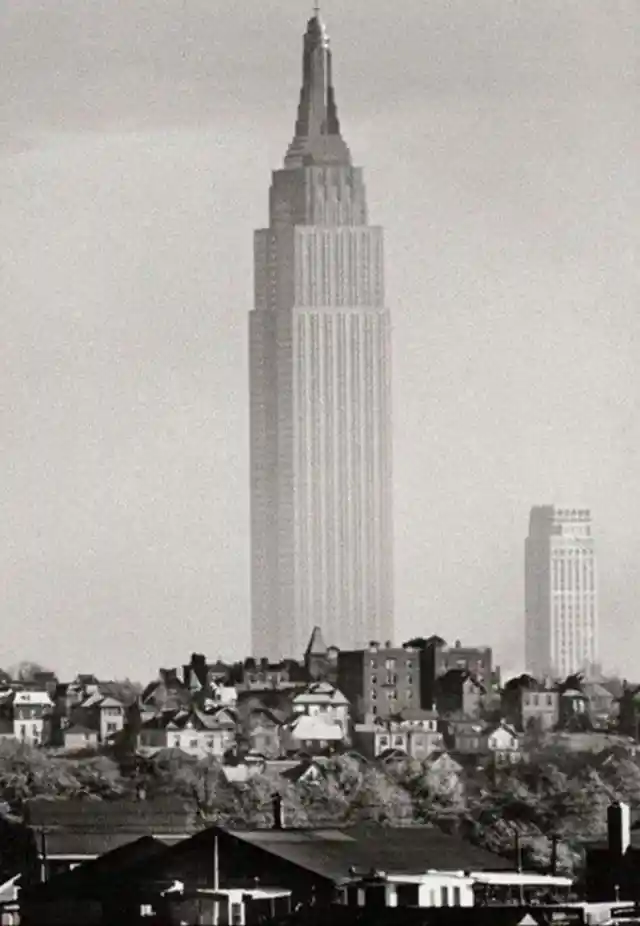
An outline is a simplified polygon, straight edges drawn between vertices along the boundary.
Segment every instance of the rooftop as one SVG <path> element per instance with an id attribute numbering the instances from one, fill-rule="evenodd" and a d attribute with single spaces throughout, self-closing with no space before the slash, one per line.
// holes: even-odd
<path id="1" fill-rule="evenodd" d="M 348 877 L 350 867 L 359 870 L 379 870 L 422 874 L 430 868 L 441 869 L 510 870 L 510 863 L 488 851 L 446 834 L 434 827 L 423 826 L 383 827 L 361 825 L 347 829 L 312 829 L 229 831 L 239 841 L 249 843 L 332 881 L 340 881 Z"/>

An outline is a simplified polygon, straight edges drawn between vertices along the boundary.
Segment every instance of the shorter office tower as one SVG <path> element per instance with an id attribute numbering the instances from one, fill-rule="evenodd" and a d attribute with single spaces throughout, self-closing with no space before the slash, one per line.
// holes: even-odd
<path id="1" fill-rule="evenodd" d="M 590 675 L 598 659 L 597 575 L 591 513 L 588 509 L 549 505 L 532 508 L 530 517 L 529 534 L 525 543 L 525 656 L 527 671 L 537 678 L 548 676 L 564 678 L 578 671 Z"/>

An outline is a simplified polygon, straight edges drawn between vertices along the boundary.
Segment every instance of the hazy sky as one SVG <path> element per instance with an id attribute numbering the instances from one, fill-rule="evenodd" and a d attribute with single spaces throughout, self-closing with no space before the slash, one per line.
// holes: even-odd
<path id="1" fill-rule="evenodd" d="M 247 315 L 252 305 L 252 232 L 266 222 L 270 170 L 279 166 L 293 130 L 308 5 L 295 0 L 9 0 L 0 6 L 0 311 L 2 315 L 0 505 L 0 666 L 32 657 L 67 675 L 78 670 L 146 679 L 161 665 L 180 665 L 193 650 L 229 657 L 244 655 L 249 643 Z M 640 3 L 634 0 L 325 0 L 342 128 L 357 163 L 366 168 L 372 221 L 386 226 L 387 298 L 394 316 L 396 638 L 437 632 L 448 639 L 492 643 L 506 669 L 521 666 L 524 538 L 531 504 L 563 501 L 593 507 L 601 578 L 601 634 L 604 663 L 637 677 L 640 526 L 640 121 L 638 117 Z"/>

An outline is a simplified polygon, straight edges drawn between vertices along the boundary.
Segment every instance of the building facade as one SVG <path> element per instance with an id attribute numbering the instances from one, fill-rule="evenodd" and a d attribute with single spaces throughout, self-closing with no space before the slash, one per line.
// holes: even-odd
<path id="1" fill-rule="evenodd" d="M 354 720 L 365 722 L 376 718 L 385 719 L 396 716 L 404 710 L 420 708 L 420 652 L 408 646 L 394 647 L 388 641 L 384 646 L 372 641 L 367 648 L 362 650 L 342 652 L 338 653 L 338 687 L 351 704 Z"/>
<path id="2" fill-rule="evenodd" d="M 551 506 L 541 506 L 532 508 L 528 536 L 525 543 L 525 654 L 527 670 L 537 678 L 549 675 L 561 679 L 576 672 L 592 672 L 598 660 L 598 602 L 596 561 L 591 514 L 588 509 Z"/>
<path id="3" fill-rule="evenodd" d="M 302 653 L 315 626 L 339 649 L 353 649 L 392 636 L 393 581 L 392 568 L 390 315 L 384 304 L 383 229 L 369 225 L 362 170 L 354 166 L 339 126 L 331 73 L 331 53 L 325 28 L 318 15 L 309 20 L 304 40 L 303 81 L 295 133 L 281 169 L 272 174 L 268 228 L 255 232 L 255 308 L 250 314 L 250 417 L 253 653 L 275 660 Z"/>

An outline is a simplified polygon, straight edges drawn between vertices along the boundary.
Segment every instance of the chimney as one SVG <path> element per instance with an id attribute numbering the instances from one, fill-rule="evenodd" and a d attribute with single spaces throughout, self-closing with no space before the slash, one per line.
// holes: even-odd
<path id="1" fill-rule="evenodd" d="M 610 852 L 620 859 L 625 854 L 630 844 L 630 810 L 629 805 L 623 802 L 614 802 L 608 807 L 607 814 L 608 844 Z"/>
<path id="2" fill-rule="evenodd" d="M 278 830 L 284 829 L 284 825 L 283 802 L 282 798 L 279 794 L 275 793 L 272 796 L 273 818 L 273 829 Z"/>

